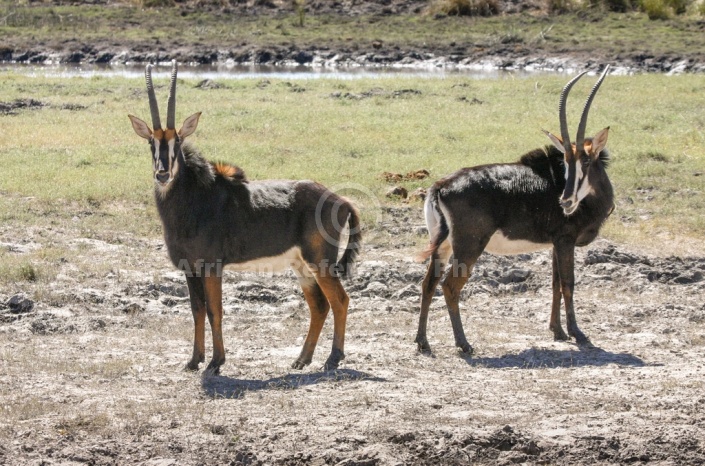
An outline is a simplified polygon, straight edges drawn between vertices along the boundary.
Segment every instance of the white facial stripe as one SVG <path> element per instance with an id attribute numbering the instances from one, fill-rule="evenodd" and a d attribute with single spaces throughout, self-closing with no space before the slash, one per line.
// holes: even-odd
<path id="1" fill-rule="evenodd" d="M 573 191 L 573 196 L 571 196 L 571 199 L 575 201 L 581 181 L 583 177 L 582 168 L 580 161 L 576 161 L 575 164 L 576 175 L 575 176 L 575 183 Z"/>
<path id="2" fill-rule="evenodd" d="M 159 171 L 159 158 L 160 144 L 160 140 L 158 139 L 154 139 L 154 144 L 153 163 L 155 171 Z"/>
<path id="3" fill-rule="evenodd" d="M 588 179 L 588 175 L 586 175 L 582 184 L 580 187 L 579 191 L 577 193 L 577 198 L 578 202 L 582 200 L 586 197 L 591 194 L 594 194 L 594 190 L 592 186 L 590 184 Z"/>
<path id="4" fill-rule="evenodd" d="M 171 175 L 175 154 L 174 148 L 175 146 L 175 139 L 168 140 L 169 165 L 169 172 Z"/>

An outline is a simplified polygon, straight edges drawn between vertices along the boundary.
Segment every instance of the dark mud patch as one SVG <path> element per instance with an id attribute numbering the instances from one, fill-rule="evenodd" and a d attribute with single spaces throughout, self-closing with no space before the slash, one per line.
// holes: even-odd
<path id="1" fill-rule="evenodd" d="M 48 104 L 31 98 L 25 99 L 17 99 L 13 101 L 9 102 L 0 102 L 0 115 L 15 115 L 19 114 L 23 110 L 29 110 L 40 109 L 44 107 L 48 106 Z"/>

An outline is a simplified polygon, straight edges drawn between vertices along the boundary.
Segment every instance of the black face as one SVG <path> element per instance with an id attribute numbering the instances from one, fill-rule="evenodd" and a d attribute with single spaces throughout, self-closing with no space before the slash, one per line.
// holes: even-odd
<path id="1" fill-rule="evenodd" d="M 578 157 L 574 156 L 565 161 L 565 171 L 566 185 L 560 200 L 560 204 L 566 216 L 573 214 L 578 208 L 580 203 L 586 196 L 592 192 L 592 188 L 590 184 L 588 176 L 592 160 L 587 153 L 583 153 Z"/>
<path id="2" fill-rule="evenodd" d="M 178 154 L 180 150 L 180 143 L 179 138 L 175 131 L 171 130 L 156 130 L 153 137 L 149 141 L 153 158 L 153 169 L 155 180 L 159 188 L 165 189 L 173 180 L 178 172 Z"/>

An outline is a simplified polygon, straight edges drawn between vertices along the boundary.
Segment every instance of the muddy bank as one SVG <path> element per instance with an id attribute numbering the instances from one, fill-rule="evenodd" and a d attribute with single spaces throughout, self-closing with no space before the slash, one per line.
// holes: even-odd
<path id="1" fill-rule="evenodd" d="M 114 41 L 103 44 L 94 42 L 89 45 L 79 42 L 63 43 L 58 49 L 51 45 L 17 45 L 0 56 L 3 62 L 42 64 L 128 64 L 154 62 L 168 62 L 175 59 L 181 63 L 197 65 L 269 65 L 287 67 L 336 68 L 365 67 L 391 67 L 415 69 L 471 69 L 534 70 L 560 71 L 566 69 L 579 70 L 593 67 L 598 64 L 610 63 L 617 73 L 643 72 L 676 73 L 695 72 L 705 72 L 705 63 L 699 56 L 687 57 L 676 55 L 650 56 L 641 52 L 613 55 L 599 55 L 580 52 L 566 52 L 558 54 L 536 52 L 529 47 L 515 46 L 478 47 L 476 52 L 458 52 L 442 45 L 430 46 L 420 49 L 404 46 L 368 45 L 356 46 L 354 50 L 347 47 L 317 47 L 236 45 L 213 47 L 181 44 L 169 50 L 155 53 L 153 47 L 127 43 L 116 46 Z"/>
<path id="2" fill-rule="evenodd" d="M 593 50 L 585 48 L 576 38 L 570 40 L 551 31 L 556 24 L 566 23 L 564 17 L 548 15 L 545 1 L 489 1 L 498 16 L 460 21 L 439 11 L 440 2 L 421 0 L 377 0 L 307 1 L 302 3 L 301 21 L 311 20 L 305 27 L 296 24 L 299 12 L 293 2 L 280 0 L 239 0 L 228 2 L 195 2 L 155 3 L 156 8 L 142 10 L 127 4 L 107 4 L 99 11 L 90 10 L 94 3 L 73 3 L 70 10 L 56 12 L 36 4 L 6 9 L 6 23 L 18 33 L 8 34 L 0 48 L 0 62 L 43 64 L 128 64 L 177 60 L 184 64 L 217 65 L 259 65 L 321 67 L 382 67 L 531 70 L 579 70 L 609 63 L 617 73 L 646 72 L 676 73 L 705 71 L 705 56 L 694 37 L 699 37 L 705 25 L 695 21 L 667 24 L 657 41 L 680 41 L 681 47 L 651 47 L 637 39 L 640 26 L 631 24 L 627 13 L 621 23 L 605 18 L 605 12 L 587 10 L 575 15 L 575 22 L 604 23 L 604 28 L 626 27 L 623 40 L 618 32 L 603 40 L 601 30 L 589 32 Z M 163 23 L 146 24 L 156 15 L 171 19 L 172 29 L 165 31 Z M 172 33 L 174 29 L 189 29 L 188 39 Z M 96 21 L 96 30 L 85 30 L 83 23 Z M 476 29 L 481 32 L 465 35 L 462 31 Z M 155 28 L 153 36 L 141 29 Z M 56 8 L 67 6 L 62 2 L 56 1 Z M 370 25 L 375 25 L 369 34 L 365 32 Z M 414 34 L 405 33 L 414 26 Z"/>

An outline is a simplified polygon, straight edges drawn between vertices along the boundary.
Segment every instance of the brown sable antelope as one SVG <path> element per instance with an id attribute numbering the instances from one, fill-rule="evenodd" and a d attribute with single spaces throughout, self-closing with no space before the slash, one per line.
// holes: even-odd
<path id="1" fill-rule="evenodd" d="M 163 226 L 165 241 L 171 261 L 185 272 L 195 326 L 193 353 L 186 367 L 194 371 L 205 358 L 205 317 L 209 319 L 213 340 L 213 357 L 206 369 L 217 374 L 225 359 L 222 331 L 222 267 L 229 265 L 236 270 L 276 272 L 292 267 L 298 278 L 311 314 L 310 327 L 301 352 L 291 367 L 300 369 L 311 363 L 314 350 L 329 309 L 333 308 L 334 330 L 332 351 L 324 366 L 324 370 L 335 369 L 344 357 L 344 337 L 349 299 L 339 279 L 350 273 L 357 255 L 361 237 L 358 212 L 350 202 L 317 183 L 310 181 L 248 181 L 240 168 L 229 164 L 208 162 L 184 140 L 196 130 L 201 112 L 189 116 L 177 132 L 175 128 L 175 98 L 177 69 L 174 61 L 171 78 L 166 127 L 162 128 L 151 76 L 151 65 L 147 65 L 145 74 L 153 128 L 135 116 L 129 115 L 134 131 L 149 142 L 152 156 L 156 203 Z M 341 259 L 337 261 L 342 230 L 346 224 L 349 228 L 348 242 Z"/>
<path id="2" fill-rule="evenodd" d="M 566 115 L 566 101 L 571 88 L 585 73 L 578 75 L 565 86 L 560 96 L 559 113 L 561 137 L 545 132 L 553 144 L 527 153 L 516 163 L 486 165 L 462 169 L 436 182 L 428 192 L 424 208 L 426 223 L 432 236 L 429 246 L 422 256 L 431 258 L 422 286 L 422 298 L 418 332 L 415 340 L 421 352 L 430 352 L 426 329 L 430 304 L 437 284 L 442 278 L 442 289 L 447 304 L 456 344 L 464 353 L 472 353 L 472 348 L 465 336 L 459 311 L 459 297 L 477 259 L 485 250 L 497 254 L 520 254 L 552 247 L 553 291 L 550 326 L 556 340 L 567 340 L 570 334 L 580 345 L 590 343 L 576 323 L 573 301 L 574 279 L 574 248 L 591 243 L 614 208 L 612 187 L 606 172 L 609 156 L 605 148 L 609 128 L 603 129 L 592 138 L 585 138 L 586 123 L 592 101 L 608 71 L 607 66 L 590 93 L 583 110 L 574 145 L 570 140 Z M 561 298 L 565 301 L 568 335 L 563 331 L 560 321 Z"/>

